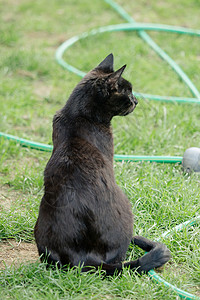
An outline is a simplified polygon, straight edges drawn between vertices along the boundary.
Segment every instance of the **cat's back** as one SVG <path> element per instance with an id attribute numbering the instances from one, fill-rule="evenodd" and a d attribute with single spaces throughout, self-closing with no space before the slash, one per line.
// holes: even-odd
<path id="1" fill-rule="evenodd" d="M 92 124 L 86 120 L 78 119 L 70 123 L 66 135 L 66 126 L 65 131 L 66 139 L 61 139 L 56 145 L 44 173 L 45 197 L 50 202 L 62 204 L 67 203 L 75 203 L 77 207 L 83 207 L 92 211 L 97 215 L 102 214 L 105 209 L 105 214 L 110 210 L 109 214 L 119 217 L 119 212 L 128 210 L 131 216 L 130 204 L 127 198 L 115 182 L 113 167 L 113 139 L 111 129 L 100 124 Z M 54 126 L 54 131 L 58 130 Z"/>

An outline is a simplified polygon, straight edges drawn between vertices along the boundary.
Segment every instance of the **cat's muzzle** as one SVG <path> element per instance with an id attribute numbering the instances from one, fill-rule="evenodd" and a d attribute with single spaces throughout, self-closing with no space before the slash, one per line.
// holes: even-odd
<path id="1" fill-rule="evenodd" d="M 132 104 L 129 108 L 126 114 L 128 114 L 132 112 L 135 108 L 138 103 L 137 98 L 133 95 L 132 94 L 131 100 L 131 104 Z"/>
<path id="2" fill-rule="evenodd" d="M 138 102 L 137 98 L 133 95 L 132 96 L 132 100 L 135 105 L 135 107 L 138 103 Z"/>

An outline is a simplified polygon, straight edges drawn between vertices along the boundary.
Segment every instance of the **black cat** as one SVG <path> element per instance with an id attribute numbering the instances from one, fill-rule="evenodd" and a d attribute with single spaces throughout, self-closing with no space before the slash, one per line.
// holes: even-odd
<path id="1" fill-rule="evenodd" d="M 115 271 L 120 272 L 124 266 L 136 269 L 138 273 L 145 272 L 156 267 L 160 267 L 170 259 L 170 253 L 166 246 L 157 242 L 153 242 L 143 237 L 137 236 L 132 239 L 133 227 L 133 216 L 130 203 L 125 195 L 116 183 L 113 170 L 113 141 L 111 125 L 111 118 L 117 115 L 124 116 L 132 112 L 137 104 L 137 99 L 133 96 L 131 83 L 121 77 L 126 65 L 116 71 L 113 71 L 113 55 L 110 54 L 95 68 L 86 75 L 75 88 L 66 104 L 55 116 L 53 122 L 53 152 L 44 172 L 44 195 L 41 202 L 39 213 L 34 232 L 39 254 L 42 260 L 46 259 L 48 264 L 57 264 L 60 268 L 65 265 L 76 266 L 82 263 L 82 270 L 87 271 L 89 266 L 100 267 L 109 275 L 113 275 Z M 148 253 L 134 261 L 123 263 L 130 240 Z"/>

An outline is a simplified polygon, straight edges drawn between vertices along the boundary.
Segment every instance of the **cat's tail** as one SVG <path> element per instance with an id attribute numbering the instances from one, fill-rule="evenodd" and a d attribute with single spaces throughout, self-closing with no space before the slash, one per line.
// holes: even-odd
<path id="1" fill-rule="evenodd" d="M 102 263 L 101 265 L 101 269 L 105 271 L 107 276 L 108 275 L 112 275 L 121 273 L 123 267 L 127 267 L 133 270 L 137 270 L 135 271 L 140 274 L 142 273 L 146 273 L 150 270 L 155 268 L 160 267 L 166 263 L 171 257 L 170 251 L 168 249 L 165 245 L 158 242 L 151 241 L 146 238 L 139 236 L 135 236 L 132 240 L 132 242 L 136 245 L 137 245 L 142 249 L 148 252 L 148 253 L 134 261 L 126 262 L 125 263 L 113 264 Z M 97 266 L 94 261 L 88 261 L 89 264 L 85 262 L 84 266 L 89 265 L 98 268 L 99 267 L 98 263 Z M 83 271 L 87 271 L 90 269 L 87 267 L 83 267 Z"/>
<path id="2" fill-rule="evenodd" d="M 136 264 L 137 272 L 141 274 L 143 272 L 147 273 L 150 270 L 155 268 L 160 267 L 166 263 L 171 258 L 171 254 L 167 247 L 163 244 L 158 242 L 155 242 L 143 237 L 139 236 L 135 236 L 133 239 L 134 244 L 138 246 L 142 249 L 148 253 L 134 261 L 125 263 L 124 266 L 126 267 L 130 265 L 130 269 L 134 269 Z"/>

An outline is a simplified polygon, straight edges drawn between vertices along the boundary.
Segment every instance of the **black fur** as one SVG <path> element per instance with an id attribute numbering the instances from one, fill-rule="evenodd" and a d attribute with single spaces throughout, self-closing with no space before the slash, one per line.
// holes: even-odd
<path id="1" fill-rule="evenodd" d="M 146 272 L 153 268 L 161 266 L 169 260 L 170 254 L 166 246 L 157 242 L 153 242 L 143 237 L 137 237 L 133 239 L 134 243 L 149 253 L 134 261 L 123 263 L 129 243 L 131 242 L 133 230 L 133 217 L 130 204 L 126 196 L 116 184 L 113 169 L 113 140 L 110 120 L 117 115 L 126 115 L 132 112 L 137 104 L 137 99 L 133 96 L 131 83 L 121 77 L 126 65 L 115 72 L 113 70 L 113 55 L 111 54 L 94 69 L 87 74 L 74 89 L 65 106 L 54 116 L 53 125 L 53 152 L 44 172 L 44 195 L 41 202 L 39 213 L 34 232 L 39 254 L 42 260 L 46 259 L 48 263 L 61 267 L 65 265 L 75 266 L 83 264 L 83 271 L 87 271 L 89 266 L 100 267 L 109 275 L 122 271 L 122 266 L 129 267 L 140 272 Z"/>

